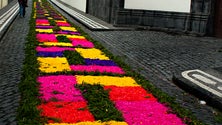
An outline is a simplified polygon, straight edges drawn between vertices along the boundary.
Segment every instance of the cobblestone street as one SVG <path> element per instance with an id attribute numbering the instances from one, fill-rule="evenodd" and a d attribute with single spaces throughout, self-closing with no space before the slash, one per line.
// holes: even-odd
<path id="1" fill-rule="evenodd" d="M 29 24 L 28 24 L 31 12 L 31 7 L 29 7 L 28 9 L 27 7 L 27 13 L 25 18 L 21 18 L 17 17 L 10 27 L 8 29 L 6 33 L 3 37 L 0 42 L 0 95 L 0 125 L 15 125 L 17 124 L 16 119 L 16 112 L 19 105 L 20 96 L 18 88 L 18 85 L 21 79 L 23 62 L 25 57 L 24 51 L 25 47 L 25 39 L 28 33 L 29 29 Z M 31 2 L 28 4 L 31 6 Z"/>
<path id="2" fill-rule="evenodd" d="M 192 111 L 194 115 L 201 121 L 210 125 L 221 125 L 222 123 L 218 123 L 214 118 L 214 109 L 207 105 L 201 105 L 199 99 L 187 93 L 172 82 L 173 75 L 186 70 L 214 68 L 222 66 L 222 39 L 219 39 L 211 37 L 198 37 L 182 35 L 169 34 L 162 32 L 143 30 L 112 30 L 96 31 L 90 30 L 86 27 L 55 6 L 54 6 L 62 15 L 75 24 L 79 26 L 93 38 L 98 41 L 113 54 L 119 57 L 134 70 L 139 73 L 152 83 L 153 85 L 169 95 L 175 98 L 180 105 Z M 18 85 L 22 75 L 22 68 L 25 55 L 25 39 L 29 30 L 29 20 L 31 17 L 32 2 L 29 0 L 29 6 L 25 18 L 16 17 L 16 18 L 3 37 L 0 42 L 0 125 L 17 125 L 16 116 L 16 112 L 20 99 L 20 94 L 18 90 Z"/>
<path id="3" fill-rule="evenodd" d="M 190 109 L 196 117 L 207 124 L 212 124 L 219 125 L 222 123 L 217 123 L 214 118 L 214 109 L 206 105 L 200 105 L 199 99 L 187 93 L 181 89 L 172 82 L 172 78 L 175 73 L 180 72 L 186 70 L 194 69 L 220 67 L 222 64 L 222 56 L 221 52 L 222 46 L 222 40 L 217 38 L 209 37 L 195 37 L 191 36 L 170 34 L 161 32 L 143 30 L 141 31 L 130 30 L 108 31 L 94 31 L 90 30 L 85 27 L 80 23 L 62 11 L 59 11 L 67 18 L 72 21 L 79 26 L 93 38 L 99 41 L 110 51 L 116 56 L 118 56 L 134 69 L 136 71 L 153 83 L 155 86 L 165 92 L 171 96 L 176 98 L 177 102 L 186 108 Z"/>
<path id="4" fill-rule="evenodd" d="M 157 87 L 171 96 L 176 97 L 178 102 L 185 107 L 191 109 L 196 115 L 200 119 L 204 121 L 209 124 L 217 124 L 213 122 L 213 110 L 209 107 L 200 104 L 198 99 L 186 93 L 175 85 L 172 80 L 174 73 L 192 69 L 202 69 L 209 68 L 218 67 L 222 65 L 222 55 L 220 51 L 222 46 L 222 41 L 217 39 L 211 38 L 202 38 L 186 36 L 173 36 L 169 34 L 157 32 L 149 31 L 114 31 L 110 32 L 93 32 L 92 34 L 100 41 L 113 53 L 121 57 L 128 64 L 154 84 Z"/>

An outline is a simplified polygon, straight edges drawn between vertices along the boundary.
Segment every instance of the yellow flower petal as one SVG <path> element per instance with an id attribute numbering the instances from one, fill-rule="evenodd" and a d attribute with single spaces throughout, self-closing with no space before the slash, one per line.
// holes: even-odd
<path id="1" fill-rule="evenodd" d="M 85 39 L 85 37 L 84 36 L 72 35 L 60 34 L 56 34 L 56 36 L 66 36 L 67 38 L 80 39 Z"/>
<path id="2" fill-rule="evenodd" d="M 55 22 L 63 22 L 64 23 L 68 21 L 63 20 L 55 20 Z"/>
<path id="3" fill-rule="evenodd" d="M 56 72 L 67 71 L 71 71 L 70 67 L 66 58 L 62 58 L 58 57 L 54 58 L 50 57 L 44 58 L 46 57 L 38 57 L 37 59 L 39 62 L 40 68 L 39 66 L 40 71 L 48 73 Z"/>
<path id="4" fill-rule="evenodd" d="M 56 43 L 52 42 L 42 42 L 44 43 L 40 43 L 39 45 L 48 46 L 60 46 L 71 47 L 74 46 L 70 43 L 64 43 L 60 42 Z"/>
<path id="5" fill-rule="evenodd" d="M 94 48 L 89 49 L 77 48 L 76 49 L 76 50 L 79 54 L 80 52 L 80 54 L 83 58 L 96 59 L 104 60 L 108 60 L 110 59 L 106 56 L 105 56 L 103 52 L 98 49 Z"/>
<path id="6" fill-rule="evenodd" d="M 62 27 L 59 27 L 63 30 L 74 31 L 72 32 L 78 31 L 73 27 L 60 26 Z"/>
<path id="7" fill-rule="evenodd" d="M 47 23 L 43 24 L 44 23 L 36 23 L 36 25 L 43 26 L 49 26 L 51 24 Z"/>
<path id="8" fill-rule="evenodd" d="M 45 33 L 53 33 L 53 30 L 51 29 L 36 29 L 36 32 Z"/>
<path id="9" fill-rule="evenodd" d="M 93 84 L 98 84 L 108 86 L 118 86 L 122 87 L 127 86 L 139 86 L 136 82 L 132 77 L 121 77 L 105 76 L 88 76 L 76 75 L 77 82 L 78 84 L 82 84 L 85 83 L 95 85 Z"/>
<path id="10" fill-rule="evenodd" d="M 34 2 L 34 6 L 32 7 L 36 8 L 36 2 Z"/>
<path id="11" fill-rule="evenodd" d="M 67 35 L 67 38 L 71 38 L 76 39 L 74 38 L 79 39 L 85 39 L 85 37 L 84 36 L 72 35 Z"/>

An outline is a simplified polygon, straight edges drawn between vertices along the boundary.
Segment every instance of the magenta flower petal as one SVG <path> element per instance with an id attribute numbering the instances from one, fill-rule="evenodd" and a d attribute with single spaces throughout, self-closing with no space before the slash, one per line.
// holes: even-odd
<path id="1" fill-rule="evenodd" d="M 76 84 L 76 80 L 74 76 L 59 75 L 57 76 L 48 76 L 38 77 L 38 80 L 37 80 L 40 84 L 39 92 L 42 96 L 39 97 L 42 99 L 48 101 L 53 98 L 56 98 L 57 100 L 64 101 L 73 101 L 71 102 L 80 101 L 85 101 L 80 91 L 73 86 Z"/>
<path id="2" fill-rule="evenodd" d="M 72 40 L 72 45 L 75 46 L 80 46 L 89 48 L 93 48 L 94 46 L 95 45 L 91 42 L 87 40 L 83 39 L 74 39 L 76 40 Z"/>
<path id="3" fill-rule="evenodd" d="M 36 46 L 36 51 L 41 52 L 39 51 L 48 52 L 58 52 L 67 50 L 72 51 L 76 50 L 74 48 L 64 47 L 44 47 L 38 46 L 37 48 Z"/>
<path id="4" fill-rule="evenodd" d="M 73 65 L 69 67 L 72 69 L 70 70 L 77 71 L 82 71 L 91 72 L 95 72 L 97 71 L 102 73 L 104 72 L 113 73 L 122 74 L 126 73 L 122 70 L 123 69 L 117 66 L 106 66 L 90 65 L 87 66 L 83 65 Z"/>
<path id="5" fill-rule="evenodd" d="M 130 125 L 184 125 L 184 124 L 181 119 L 176 116 L 175 114 L 171 114 L 167 113 L 168 108 L 163 105 L 164 104 L 159 103 L 156 101 L 151 101 L 148 100 L 144 101 L 115 101 L 115 104 L 118 110 L 120 110 L 123 114 L 123 116 L 126 122 Z"/>
<path id="6" fill-rule="evenodd" d="M 37 34 L 36 37 L 37 38 L 39 42 L 58 42 L 55 35 L 53 34 Z"/>

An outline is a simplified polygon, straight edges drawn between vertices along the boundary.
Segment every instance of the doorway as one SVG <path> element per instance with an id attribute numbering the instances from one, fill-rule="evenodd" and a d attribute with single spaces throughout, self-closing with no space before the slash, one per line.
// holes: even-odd
<path id="1" fill-rule="evenodd" d="M 87 2 L 86 13 L 87 13 L 96 17 L 100 19 L 109 23 L 110 23 L 112 7 L 112 0 L 87 0 Z"/>
<path id="2" fill-rule="evenodd" d="M 214 21 L 215 19 L 214 23 L 215 21 L 214 27 L 214 31 L 215 37 L 222 38 L 222 1 L 220 0 L 216 0 L 215 11 L 215 16 Z"/>

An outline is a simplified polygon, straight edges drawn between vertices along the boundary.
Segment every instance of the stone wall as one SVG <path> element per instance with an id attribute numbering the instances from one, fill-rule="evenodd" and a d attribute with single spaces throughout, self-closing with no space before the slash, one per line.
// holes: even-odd
<path id="1" fill-rule="evenodd" d="M 8 0 L 8 3 L 12 2 L 14 0 Z"/>
<path id="2" fill-rule="evenodd" d="M 86 12 L 86 0 L 60 0 L 65 3 L 66 3 L 66 4 L 71 6 L 83 12 Z"/>
<path id="3" fill-rule="evenodd" d="M 8 0 L 0 0 L 0 9 L 4 7 L 8 4 Z"/>
<path id="4" fill-rule="evenodd" d="M 87 13 L 91 15 L 95 16 L 107 22 L 110 22 L 110 17 L 111 17 L 110 13 L 111 9 L 110 5 L 111 7 L 111 1 L 113 0 L 88 0 Z"/>
<path id="5" fill-rule="evenodd" d="M 168 30 L 174 30 L 178 31 L 195 33 L 203 35 L 209 35 L 213 34 L 213 22 L 214 8 L 215 0 L 192 0 L 191 3 L 191 12 L 189 13 L 174 12 L 158 11 L 144 10 L 124 9 L 124 0 L 88 0 L 88 7 L 87 12 L 90 14 L 99 18 L 116 26 L 132 26 L 145 27 L 161 29 Z"/>
<path id="6" fill-rule="evenodd" d="M 159 11 L 139 10 L 127 10 L 123 8 L 118 11 L 115 25 L 119 26 L 124 25 L 145 26 L 153 27 L 161 29 L 162 28 L 172 30 L 178 30 L 186 32 L 190 32 L 205 35 L 213 34 L 213 13 L 214 13 L 212 5 L 214 5 L 214 1 L 212 0 L 192 0 L 191 5 L 191 13 L 187 13 L 167 12 Z"/>

